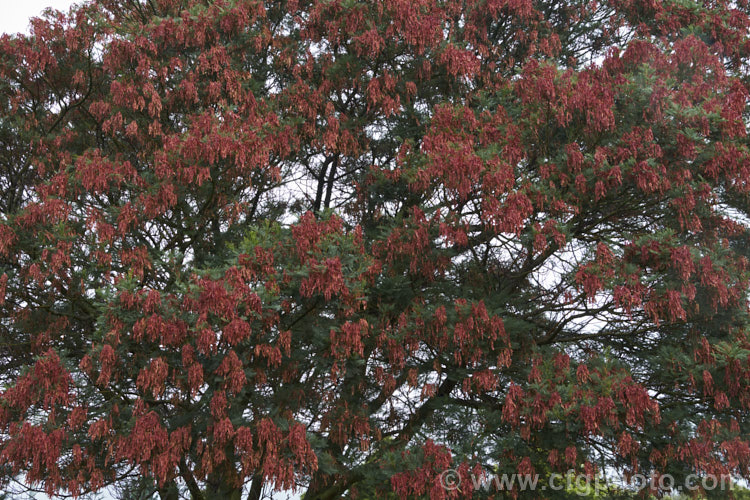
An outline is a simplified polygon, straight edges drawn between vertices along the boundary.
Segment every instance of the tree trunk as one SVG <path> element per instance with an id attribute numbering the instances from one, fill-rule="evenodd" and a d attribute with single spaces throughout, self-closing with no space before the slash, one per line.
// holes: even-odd
<path id="1" fill-rule="evenodd" d="M 263 479 L 261 474 L 256 473 L 253 477 L 251 487 L 246 500 L 260 500 L 263 490 Z"/>
<path id="2" fill-rule="evenodd" d="M 223 483 L 219 483 L 217 484 L 209 484 L 207 490 L 205 497 L 207 498 L 221 500 L 242 500 L 241 496 L 242 494 L 242 489 Z"/>
<path id="3" fill-rule="evenodd" d="M 179 500 L 180 496 L 179 491 L 175 482 L 171 481 L 163 486 L 158 488 L 158 493 L 161 500 Z"/>

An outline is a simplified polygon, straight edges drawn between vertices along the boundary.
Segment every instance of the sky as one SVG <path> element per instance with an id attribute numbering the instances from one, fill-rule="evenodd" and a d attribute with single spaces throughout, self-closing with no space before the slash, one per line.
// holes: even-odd
<path id="1" fill-rule="evenodd" d="M 72 4 L 81 1 L 79 0 L 0 0 L 1 9 L 0 12 L 0 33 L 9 33 L 28 32 L 29 22 L 29 18 L 38 16 L 45 8 L 50 7 L 60 10 L 67 11 Z"/>

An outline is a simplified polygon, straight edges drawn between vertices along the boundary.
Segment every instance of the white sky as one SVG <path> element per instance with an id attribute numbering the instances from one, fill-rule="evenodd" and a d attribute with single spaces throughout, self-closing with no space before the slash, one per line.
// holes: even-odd
<path id="1" fill-rule="evenodd" d="M 9 33 L 28 32 L 29 22 L 30 17 L 38 17 L 45 8 L 49 7 L 67 12 L 68 8 L 74 3 L 80 3 L 80 0 L 0 0 L 0 33 Z"/>

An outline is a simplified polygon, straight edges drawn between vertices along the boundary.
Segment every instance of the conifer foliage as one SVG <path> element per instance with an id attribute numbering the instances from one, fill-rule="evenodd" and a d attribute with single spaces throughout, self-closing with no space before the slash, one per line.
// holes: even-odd
<path id="1" fill-rule="evenodd" d="M 749 1 L 639 0 L 95 0 L 33 20 L 30 35 L 2 35 L 0 53 L 0 488 L 77 496 L 107 488 L 127 498 L 257 499 L 272 490 L 295 489 L 307 498 L 477 498 L 495 493 L 474 490 L 470 474 L 622 471 L 626 474 L 732 474 L 747 478 L 750 461 L 750 328 L 747 299 L 750 274 L 750 146 L 747 135 L 750 80 Z M 462 487 L 442 488 L 440 473 L 455 468 Z M 509 497 L 554 497 L 565 492 L 514 491 Z"/>

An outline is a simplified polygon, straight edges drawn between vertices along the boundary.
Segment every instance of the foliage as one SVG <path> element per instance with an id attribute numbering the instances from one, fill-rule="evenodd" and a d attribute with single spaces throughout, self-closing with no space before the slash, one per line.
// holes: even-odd
<path id="1" fill-rule="evenodd" d="M 730 474 L 749 479 L 750 340 L 748 322 L 750 146 L 747 134 L 750 6 L 746 0 L 604 0 L 599 2 L 543 0 L 94 0 L 32 21 L 31 34 L 0 37 L 0 485 L 22 479 L 33 489 L 76 496 L 108 487 L 126 497 L 156 493 L 162 498 L 260 498 L 264 491 L 298 489 L 306 498 L 467 498 L 484 494 L 471 488 L 470 474 L 525 474 L 616 469 L 627 474 Z M 441 488 L 440 473 L 455 468 L 464 486 L 456 490 Z M 543 497 L 543 492 L 513 490 L 510 497 Z"/>

